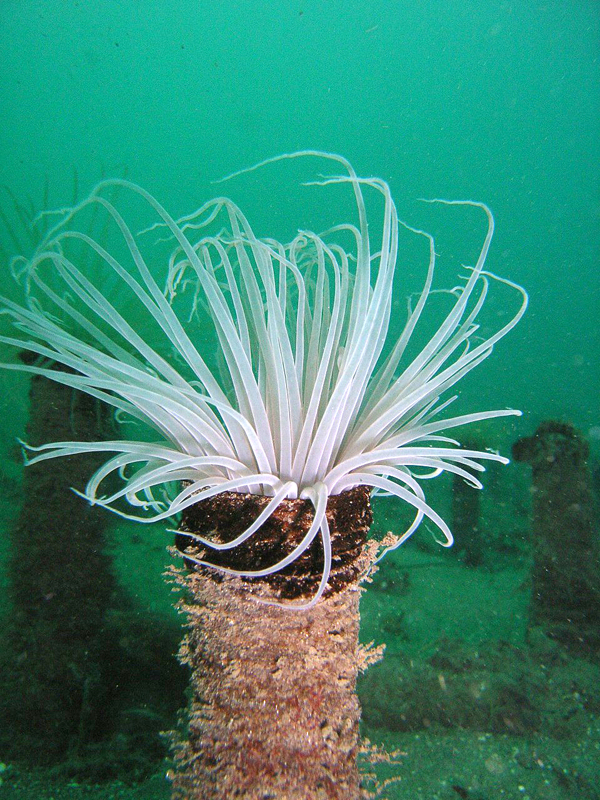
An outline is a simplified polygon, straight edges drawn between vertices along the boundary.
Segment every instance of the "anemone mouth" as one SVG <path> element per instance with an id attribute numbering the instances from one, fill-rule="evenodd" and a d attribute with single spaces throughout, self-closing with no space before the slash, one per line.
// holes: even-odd
<path id="1" fill-rule="evenodd" d="M 257 237 L 244 213 L 228 198 L 219 196 L 177 221 L 145 190 L 125 180 L 102 181 L 79 205 L 63 210 L 30 259 L 15 258 L 12 270 L 27 288 L 25 306 L 4 298 L 1 313 L 9 317 L 21 336 L 0 336 L 0 341 L 61 365 L 63 371 L 32 363 L 4 364 L 8 368 L 43 375 L 113 405 L 119 418 L 143 424 L 159 440 L 150 442 L 137 424 L 130 439 L 97 442 L 59 442 L 29 448 L 29 463 L 95 450 L 114 454 L 89 480 L 83 497 L 122 516 L 150 523 L 192 513 L 193 508 L 230 492 L 263 496 L 255 519 L 231 539 L 223 540 L 199 533 L 194 541 L 216 555 L 215 568 L 222 552 L 255 545 L 268 520 L 297 498 L 313 507 L 311 523 L 297 544 L 268 567 L 237 569 L 245 577 L 262 577 L 287 568 L 320 546 L 323 572 L 313 602 L 323 594 L 332 570 L 332 542 L 327 513 L 328 501 L 358 486 L 396 496 L 413 508 L 414 520 L 397 542 L 405 541 L 426 517 L 441 531 L 441 545 L 453 542 L 448 525 L 426 501 L 423 482 L 449 471 L 482 488 L 476 474 L 486 460 L 507 461 L 495 453 L 465 449 L 445 431 L 482 420 L 521 413 L 511 409 L 444 417 L 452 387 L 492 353 L 494 345 L 518 323 L 528 303 L 523 288 L 484 269 L 495 226 L 491 212 L 483 203 L 437 199 L 429 202 L 480 212 L 488 223 L 478 258 L 450 294 L 452 305 L 434 333 L 408 358 L 408 346 L 432 295 L 436 258 L 433 237 L 400 221 L 388 185 L 377 178 L 359 178 L 348 161 L 337 155 L 302 150 L 260 163 L 304 157 L 325 159 L 344 172 L 309 182 L 318 186 L 347 185 L 354 199 L 356 219 L 319 233 L 303 229 L 288 243 Z M 429 258 L 423 285 L 398 337 L 389 337 L 400 229 L 429 243 Z M 481 337 L 480 317 L 491 287 L 513 291 L 519 300 L 514 315 L 492 333 Z M 153 220 L 137 235 L 107 194 L 118 189 L 137 199 Z M 111 237 L 99 243 L 81 228 L 86 214 L 104 215 Z M 376 241 L 370 236 L 364 192 L 378 198 L 383 211 Z M 123 486 L 107 495 L 105 488 L 116 475 Z M 84 265 L 95 261 L 97 276 L 90 276 Z M 168 242 L 147 244 L 157 233 Z"/>

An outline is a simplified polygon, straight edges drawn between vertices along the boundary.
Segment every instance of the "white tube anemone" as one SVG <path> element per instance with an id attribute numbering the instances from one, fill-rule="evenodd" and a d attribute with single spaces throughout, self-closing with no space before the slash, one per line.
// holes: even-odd
<path id="1" fill-rule="evenodd" d="M 359 224 L 343 223 L 320 234 L 301 230 L 289 244 L 256 237 L 244 213 L 227 197 L 216 198 L 177 222 L 147 191 L 125 180 L 102 181 L 80 205 L 62 210 L 61 219 L 44 238 L 31 259 L 16 258 L 13 271 L 25 284 L 28 302 L 22 306 L 4 297 L 1 313 L 9 317 L 22 336 L 0 336 L 3 343 L 28 350 L 67 368 L 59 371 L 42 365 L 6 364 L 2 366 L 44 376 L 90 394 L 154 430 L 157 441 L 134 440 L 51 443 L 29 448 L 29 462 L 93 451 L 116 453 L 88 482 L 84 497 L 121 515 L 150 523 L 172 517 L 195 503 L 227 491 L 261 493 L 273 499 L 247 530 L 226 545 L 195 536 L 207 548 L 231 549 L 250 538 L 285 498 L 305 497 L 315 506 L 314 520 L 303 540 L 288 556 L 266 569 L 236 573 L 247 577 L 268 575 L 288 565 L 321 536 L 324 555 L 323 580 L 308 607 L 317 601 L 326 587 L 332 557 L 326 511 L 327 497 L 362 483 L 395 496 L 414 507 L 415 519 L 399 541 L 405 541 L 425 516 L 440 529 L 446 547 L 453 542 L 449 527 L 427 503 L 421 482 L 448 470 L 481 487 L 471 470 L 482 470 L 481 460 L 507 461 L 491 452 L 467 450 L 439 432 L 485 419 L 521 414 L 511 408 L 442 418 L 450 400 L 441 399 L 459 380 L 490 355 L 495 344 L 519 322 L 528 302 L 523 288 L 484 269 L 494 229 L 493 215 L 484 204 L 471 201 L 427 201 L 481 210 L 488 226 L 477 261 L 462 284 L 450 292 L 454 302 L 437 330 L 404 367 L 404 355 L 431 296 L 436 254 L 432 236 L 400 222 L 387 183 L 375 178 L 359 178 L 344 157 L 305 150 L 261 162 L 251 170 L 277 160 L 308 156 L 324 158 L 342 167 L 345 173 L 311 182 L 316 185 L 347 184 L 353 192 Z M 388 337 L 400 226 L 429 240 L 429 262 L 420 296 L 395 342 Z M 142 234 L 160 227 L 173 242 L 165 274 L 159 278 L 143 251 L 144 236 L 136 235 L 106 194 L 117 186 L 141 200 L 156 219 Z M 509 287 L 518 297 L 515 312 L 507 323 L 482 340 L 478 322 L 491 284 Z M 80 221 L 89 210 L 104 214 L 119 238 L 113 248 L 95 241 L 83 231 Z M 383 200 L 383 217 L 377 242 L 370 241 L 364 196 L 367 189 Z M 219 371 L 205 340 L 209 320 L 223 366 Z M 92 258 L 100 265 L 99 285 L 78 265 Z M 108 496 L 102 493 L 106 479 L 117 474 L 124 487 Z M 116 283 L 121 300 L 112 302 L 103 288 Z"/>

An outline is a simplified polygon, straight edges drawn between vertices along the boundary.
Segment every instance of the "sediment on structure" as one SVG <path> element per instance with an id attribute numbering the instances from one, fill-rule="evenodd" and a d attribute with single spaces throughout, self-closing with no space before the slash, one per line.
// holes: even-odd
<path id="1" fill-rule="evenodd" d="M 566 423 L 549 421 L 541 424 L 533 436 L 519 440 L 513 447 L 513 459 L 531 464 L 533 472 L 533 545 L 532 596 L 530 610 L 529 631 L 540 627 L 546 635 L 581 653 L 599 652 L 600 648 L 600 567 L 598 547 L 594 534 L 591 477 L 587 462 L 589 451 L 588 444 L 574 427 Z"/>
<path id="2" fill-rule="evenodd" d="M 188 594 L 180 606 L 187 615 L 189 631 L 180 649 L 180 660 L 190 666 L 192 694 L 187 741 L 178 744 L 172 797 L 181 800 L 237 798 L 248 800 L 358 800 L 361 791 L 358 764 L 360 706 L 355 692 L 357 675 L 365 659 L 358 644 L 360 591 L 357 580 L 369 562 L 364 545 L 371 520 L 368 489 L 360 487 L 331 498 L 327 510 L 334 554 L 332 577 L 325 596 L 310 610 L 297 611 L 259 601 L 267 599 L 296 604 L 309 601 L 322 575 L 322 550 L 318 542 L 289 567 L 266 580 L 246 580 L 207 569 L 197 569 L 177 578 Z M 252 538 L 253 543 L 247 551 L 227 554 L 241 567 L 260 569 L 264 560 L 274 564 L 302 538 L 312 519 L 312 507 L 304 500 L 286 501 Z M 183 530 L 197 530 L 227 541 L 242 531 L 264 506 L 269 498 L 231 493 L 198 504 L 182 523 Z M 186 545 L 184 532 L 177 541 L 180 548 Z"/>
<path id="3" fill-rule="evenodd" d="M 101 659 L 104 615 L 115 584 L 105 546 L 105 520 L 100 510 L 94 509 L 70 490 L 81 481 L 81 474 L 92 473 L 103 462 L 93 453 L 74 458 L 40 462 L 26 468 L 23 481 L 23 502 L 17 519 L 10 531 L 12 551 L 8 566 L 9 592 L 13 604 L 5 651 L 1 655 L 5 698 L 0 705 L 0 740 L 5 754 L 44 763 L 63 758 L 67 750 L 78 751 L 93 738 L 102 722 L 103 695 Z M 110 423 L 104 409 L 94 399 L 41 376 L 32 377 L 27 440 L 35 444 L 49 440 L 100 439 Z"/>

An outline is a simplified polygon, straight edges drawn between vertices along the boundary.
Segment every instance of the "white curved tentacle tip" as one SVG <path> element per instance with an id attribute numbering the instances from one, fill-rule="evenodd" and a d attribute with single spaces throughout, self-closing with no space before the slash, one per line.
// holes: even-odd
<path id="1" fill-rule="evenodd" d="M 91 497 L 84 492 L 80 491 L 73 487 L 70 487 L 70 490 L 75 494 L 88 502 L 92 506 L 98 505 L 103 506 L 102 500 L 97 498 Z"/>
<path id="2" fill-rule="evenodd" d="M 434 536 L 435 539 L 438 544 L 445 548 L 449 548 L 449 547 L 453 546 L 455 540 L 451 532 L 447 532 L 443 531 L 446 538 L 442 540 Z"/>

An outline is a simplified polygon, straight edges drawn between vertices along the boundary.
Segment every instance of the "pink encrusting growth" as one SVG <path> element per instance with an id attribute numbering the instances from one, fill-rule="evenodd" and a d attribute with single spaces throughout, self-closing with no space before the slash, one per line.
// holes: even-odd
<path id="1" fill-rule="evenodd" d="M 344 157 L 304 150 L 268 161 L 309 156 L 331 161 L 345 172 L 311 183 L 347 185 L 354 195 L 358 223 L 343 223 L 319 234 L 301 229 L 289 244 L 256 237 L 244 213 L 227 197 L 218 197 L 177 221 L 147 191 L 125 180 L 102 181 L 81 204 L 65 210 L 30 259 L 15 259 L 14 272 L 26 285 L 28 302 L 23 306 L 4 298 L 2 313 L 9 316 L 21 336 L 1 336 L 0 341 L 65 366 L 66 370 L 16 363 L 3 366 L 39 374 L 87 393 L 115 407 L 121 419 L 134 419 L 154 430 L 155 442 L 143 438 L 90 442 L 65 441 L 30 447 L 30 463 L 94 450 L 114 454 L 90 479 L 84 493 L 89 502 L 146 523 L 169 519 L 195 503 L 231 491 L 267 495 L 270 503 L 244 532 L 224 544 L 196 534 L 188 535 L 209 549 L 232 549 L 251 538 L 284 499 L 305 498 L 314 506 L 314 518 L 302 541 L 284 558 L 265 569 L 235 573 L 248 577 L 268 576 L 292 563 L 320 536 L 324 566 L 319 588 L 310 600 L 293 608 L 311 607 L 324 593 L 331 567 L 330 536 L 325 512 L 328 498 L 360 483 L 398 497 L 414 508 L 414 520 L 398 541 L 406 540 L 426 517 L 438 527 L 445 547 L 453 542 L 448 525 L 427 502 L 421 482 L 445 471 L 459 475 L 475 487 L 482 488 L 472 472 L 484 470 L 481 461 L 508 461 L 493 452 L 465 449 L 441 432 L 477 421 L 521 413 L 510 408 L 444 418 L 450 388 L 491 354 L 494 345 L 517 324 L 526 308 L 527 295 L 521 287 L 484 269 L 494 229 L 492 213 L 482 202 L 436 200 L 430 202 L 478 209 L 487 218 L 487 229 L 478 259 L 453 294 L 452 306 L 432 337 L 408 359 L 406 349 L 431 297 L 436 256 L 432 236 L 400 222 L 387 183 L 376 178 L 359 178 Z M 400 226 L 429 241 L 429 261 L 422 290 L 396 341 L 388 337 L 392 308 Z M 509 322 L 482 339 L 478 321 L 491 284 L 503 284 L 515 291 L 519 304 Z M 116 206 L 104 196 L 116 186 L 137 196 L 154 216 L 154 223 L 141 234 L 134 234 Z M 172 251 L 162 281 L 142 249 L 141 240 L 157 227 L 173 239 Z M 91 208 L 106 216 L 119 240 L 111 249 L 90 238 L 77 224 Z M 211 321 L 222 369 L 212 367 L 205 343 L 191 333 L 203 313 Z M 377 242 L 370 241 L 364 191 L 380 196 L 384 213 Z M 86 263 L 93 258 L 102 265 L 102 284 L 97 287 L 86 273 Z M 130 317 L 103 290 L 105 280 L 133 310 Z M 104 488 L 116 474 L 123 487 L 106 495 Z"/>

